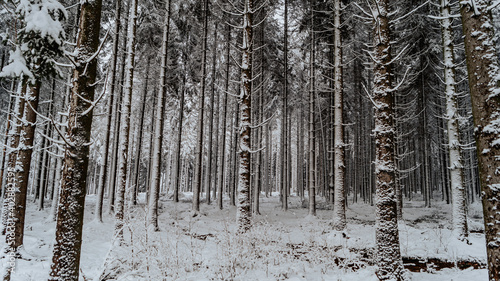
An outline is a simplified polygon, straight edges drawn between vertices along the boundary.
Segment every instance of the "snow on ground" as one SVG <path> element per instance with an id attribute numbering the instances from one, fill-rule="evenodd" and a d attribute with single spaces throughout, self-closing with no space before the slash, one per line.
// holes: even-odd
<path id="1" fill-rule="evenodd" d="M 216 205 L 201 205 L 201 216 L 192 217 L 190 200 L 193 194 L 183 193 L 180 203 L 176 204 L 162 196 L 160 222 L 161 232 L 155 232 L 144 224 L 145 211 L 144 205 L 136 206 L 129 216 L 125 231 L 127 244 L 110 250 L 113 238 L 113 218 L 106 213 L 103 225 L 93 221 L 95 196 L 87 196 L 81 263 L 81 280 L 98 280 L 99 276 L 105 276 L 111 280 L 291 280 L 377 280 L 373 264 L 374 230 L 374 207 L 363 203 L 350 205 L 347 212 L 348 226 L 344 233 L 332 231 L 331 222 L 332 211 L 327 209 L 327 204 L 319 201 L 318 217 L 308 217 L 306 208 L 300 198 L 292 197 L 289 212 L 281 211 L 278 195 L 261 198 L 261 214 L 255 218 L 253 227 L 249 233 L 242 235 L 235 235 L 235 207 L 229 206 L 226 199 L 224 210 L 219 210 Z M 404 257 L 435 258 L 451 261 L 465 260 L 486 263 L 484 235 L 476 232 L 470 235 L 470 245 L 454 240 L 450 228 L 451 206 L 437 202 L 432 208 L 423 208 L 420 202 L 405 202 L 404 220 L 400 225 L 401 252 Z M 18 261 L 12 281 L 47 280 L 50 269 L 55 223 L 46 221 L 48 209 L 38 212 L 33 204 L 29 205 L 24 249 L 33 259 Z M 471 269 L 461 270 L 453 269 L 408 274 L 412 280 L 487 280 L 487 269 Z M 474 203 L 469 210 L 469 224 L 473 230 L 481 231 L 480 205 Z M 3 238 L 0 245 L 4 246 Z"/>

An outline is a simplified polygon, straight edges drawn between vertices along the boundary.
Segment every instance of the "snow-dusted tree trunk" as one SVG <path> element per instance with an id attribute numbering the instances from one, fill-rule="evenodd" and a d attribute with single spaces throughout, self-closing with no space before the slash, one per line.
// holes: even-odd
<path id="1" fill-rule="evenodd" d="M 50 210 L 48 220 L 56 221 L 58 208 L 59 196 L 60 191 L 61 181 L 63 162 L 64 161 L 63 157 L 57 157 L 55 168 L 54 185 L 53 189 L 51 209 Z M 69 98 L 71 94 L 71 89 L 72 73 L 70 73 L 67 78 L 67 84 L 65 88 L 65 98 L 63 99 L 61 108 L 64 110 L 69 104 Z M 57 142 L 61 142 L 63 137 L 66 133 L 67 128 L 63 126 L 60 130 L 61 134 L 58 133 L 56 138 Z M 56 151 L 58 155 L 63 155 L 64 151 L 64 147 L 58 144 Z M 58 120 L 59 124 L 65 123 L 68 117 L 60 114 Z M 76 13 L 74 22 L 77 26 L 79 23 L 78 13 Z M 73 32 L 72 38 L 76 38 L 77 28 L 75 28 Z M 78 6 L 78 10 L 80 10 L 80 6 Z"/>
<path id="2" fill-rule="evenodd" d="M 203 142 L 204 134 L 204 114 L 206 82 L 206 66 L 207 48 L 208 26 L 208 4 L 209 0 L 204 0 L 203 34 L 202 43 L 201 80 L 201 87 L 199 96 L 198 119 L 198 130 L 196 147 L 195 158 L 196 156 L 195 167 L 195 174 L 193 190 L 192 210 L 196 216 L 200 210 L 200 197 L 202 181 L 203 163 L 203 150 L 204 146 Z"/>
<path id="3" fill-rule="evenodd" d="M 21 81 L 20 92 L 20 100 L 16 105 L 17 117 L 22 110 L 22 117 L 16 124 L 14 140 L 16 144 L 13 148 L 18 151 L 11 158 L 8 174 L 6 199 L 9 205 L 6 215 L 7 223 L 6 244 L 10 252 L 19 252 L 23 244 L 26 203 L 33 147 L 40 87 L 42 78 L 53 76 L 56 72 L 53 60 L 62 53 L 61 45 L 64 38 L 60 20 L 65 18 L 65 11 L 58 1 L 42 1 L 16 2 L 16 15 L 21 23 L 16 35 L 16 50 L 11 55 L 10 64 L 3 68 L 1 75 L 19 77 Z M 43 17 L 47 25 L 34 24 L 33 20 Z M 10 280 L 10 270 L 6 270 L 4 280 Z"/>
<path id="4" fill-rule="evenodd" d="M 11 94 L 15 92 L 16 81 L 14 78 L 11 82 L 9 101 L 8 111 L 5 113 L 7 114 L 6 123 L 4 134 L 2 153 L 2 165 L 0 168 L 0 187 L 2 191 L 2 199 L 6 189 L 3 188 L 5 171 L 7 166 L 9 150 L 8 151 L 9 143 L 9 139 L 10 141 L 9 134 L 10 130 L 13 125 L 13 120 L 12 115 L 15 113 L 13 112 L 16 99 L 14 95 Z"/>
<path id="5" fill-rule="evenodd" d="M 287 124 L 288 108 L 287 104 L 288 98 L 288 0 L 284 0 L 284 53 L 283 57 L 284 63 L 284 83 L 283 88 L 282 109 L 281 134 L 280 147 L 281 161 L 280 166 L 281 172 L 280 189 L 281 193 L 282 209 L 286 211 L 288 208 L 288 200 L 287 165 L 287 131 Z"/>
<path id="6" fill-rule="evenodd" d="M 459 120 L 456 85 L 454 46 L 454 42 L 452 26 L 452 18 L 450 12 L 451 9 L 449 0 L 441 0 L 441 17 L 444 65 L 444 76 L 446 103 L 446 114 L 448 139 L 450 180 L 453 209 L 453 226 L 455 234 L 460 240 L 465 239 L 468 235 L 466 214 L 465 189 L 463 171 L 463 167 L 460 142 Z"/>
<path id="7" fill-rule="evenodd" d="M 139 184 L 139 179 L 141 160 L 142 145 L 143 141 L 144 129 L 144 123 L 146 108 L 146 100 L 148 91 L 148 87 L 150 71 L 151 58 L 148 55 L 146 66 L 144 82 L 144 87 L 142 95 L 141 108 L 141 115 L 138 127 L 136 139 L 136 152 L 134 161 L 134 165 L 133 182 L 131 183 L 133 187 L 131 199 L 131 203 L 134 205 L 137 205 L 137 199 Z"/>
<path id="8" fill-rule="evenodd" d="M 115 20 L 113 44 L 113 50 L 110 74 L 111 78 L 110 85 L 108 107 L 108 112 L 106 122 L 106 128 L 103 146 L 103 163 L 101 167 L 100 176 L 98 183 L 98 189 L 95 208 L 95 220 L 102 223 L 102 215 L 104 192 L 106 184 L 108 181 L 108 169 L 110 145 L 111 128 L 116 84 L 116 75 L 118 60 L 119 41 L 121 26 L 121 19 L 122 1 L 116 1 L 115 16 Z"/>
<path id="9" fill-rule="evenodd" d="M 341 20 L 341 0 L 334 0 L 334 180 L 334 228 L 339 231 L 343 230 L 346 225 L 346 218 L 345 185 L 345 165 L 344 146 L 343 109 L 343 76 L 342 55 Z"/>
<path id="10" fill-rule="evenodd" d="M 4 177 L 5 171 L 7 166 L 6 163 L 8 159 L 8 153 L 7 149 L 9 145 L 9 135 L 10 129 L 12 125 L 12 117 L 15 100 L 15 96 L 11 95 L 9 97 L 9 105 L 7 113 L 7 118 L 6 123 L 5 134 L 3 142 L 2 156 L 2 160 L 0 168 L 0 186 L 2 191 L 1 194 L 1 198 L 3 199 L 5 194 L 4 181 Z M 16 81 L 12 81 L 11 91 L 13 94 L 14 90 L 13 87 L 15 82 Z"/>
<path id="11" fill-rule="evenodd" d="M 256 215 L 260 215 L 260 196 L 262 188 L 262 156 L 263 154 L 261 146 L 263 145 L 262 137 L 263 135 L 263 125 L 261 124 L 263 121 L 263 100 L 265 83 L 264 68 L 263 70 L 264 60 L 264 55 L 263 48 L 260 48 L 259 69 L 260 80 L 258 100 L 257 111 L 257 120 L 256 124 L 258 124 L 257 132 L 255 135 L 257 149 L 258 151 L 256 157 L 255 180 L 253 198 L 253 205 L 252 212 Z M 262 27 L 260 31 L 260 45 L 264 47 L 265 22 L 262 22 Z"/>
<path id="12" fill-rule="evenodd" d="M 81 15 L 76 50 L 78 55 L 75 59 L 76 63 L 73 76 L 73 85 L 70 100 L 70 108 L 68 122 L 68 130 L 66 138 L 71 145 L 66 147 L 60 193 L 60 197 L 56 228 L 56 234 L 49 280 L 54 281 L 62 280 L 75 281 L 79 280 L 79 272 L 80 252 L 82 240 L 82 229 L 85 198 L 86 178 L 88 167 L 89 144 L 92 121 L 92 109 L 87 101 L 92 101 L 94 97 L 97 63 L 96 53 L 98 49 L 101 12 L 102 4 L 101 0 L 81 2 Z"/>
<path id="13" fill-rule="evenodd" d="M 59 157 L 57 157 L 55 165 L 55 171 L 54 175 L 53 182 L 52 201 L 51 206 L 49 213 L 48 220 L 52 221 L 56 221 L 56 217 L 59 199 L 59 191 L 61 182 L 61 169 L 63 161 L 64 160 Z M 63 153 L 62 149 L 58 147 L 56 151 L 58 155 Z M 60 137 L 55 138 L 60 141 Z"/>
<path id="14" fill-rule="evenodd" d="M 298 105 L 299 109 L 299 123 L 298 128 L 299 130 L 297 140 L 297 187 L 299 196 L 303 201 L 304 197 L 304 181 L 305 177 L 304 168 L 304 137 L 305 133 L 304 126 L 304 117 L 305 119 L 304 110 L 303 99 L 301 96 Z M 272 151 L 272 146 L 271 148 L 268 141 L 269 133 L 266 133 L 266 145 L 268 149 Z M 265 168 L 265 175 L 268 170 L 268 164 Z M 267 156 L 267 161 L 270 161 L 270 156 Z M 265 182 L 268 184 L 268 181 Z"/>
<path id="15" fill-rule="evenodd" d="M 6 212 L 8 204 L 8 200 L 5 200 L 6 194 L 6 178 L 7 174 L 4 172 L 10 169 L 8 168 L 13 168 L 10 163 L 14 160 L 16 156 L 12 155 L 17 153 L 13 148 L 17 147 L 18 142 L 18 138 L 15 134 L 17 130 L 18 119 L 16 119 L 16 115 L 18 112 L 16 110 L 16 105 L 19 105 L 20 100 L 19 96 L 21 95 L 15 91 L 17 82 L 14 78 L 11 85 L 11 93 L 9 99 L 10 99 L 8 113 L 7 124 L 5 134 L 3 154 L 4 160 L 2 168 L 2 175 L 0 178 L 0 182 L 2 189 L 2 206 L 0 231 L 1 235 L 5 235 L 5 230 L 8 212 Z"/>
<path id="16" fill-rule="evenodd" d="M 211 75 L 212 73 L 211 89 L 210 106 L 210 110 L 209 119 L 210 117 L 209 126 L 208 149 L 208 165 L 206 175 L 206 185 L 205 187 L 207 204 L 211 204 L 211 190 L 213 179 L 214 177 L 216 180 L 216 174 L 213 173 L 213 159 L 217 159 L 217 154 L 213 157 L 213 141 L 214 119 L 217 118 L 218 120 L 218 103 L 215 102 L 215 91 L 216 69 L 217 45 L 217 24 L 215 24 L 214 31 L 214 40 L 212 60 L 212 68 Z M 216 110 L 213 106 L 217 106 L 217 113 L 215 114 Z M 217 123 L 215 130 L 219 131 L 218 130 L 218 125 Z"/>
<path id="17" fill-rule="evenodd" d="M 217 189 L 217 201 L 219 209 L 222 210 L 223 208 L 223 194 L 224 188 L 226 181 L 226 169 L 228 165 L 226 165 L 226 143 L 227 117 L 227 113 L 228 101 L 227 94 L 229 89 L 230 67 L 230 50 L 231 46 L 230 42 L 231 38 L 231 26 L 227 24 L 226 41 L 226 56 L 225 79 L 223 99 L 222 128 L 222 134 L 221 157 L 221 172 L 219 173 L 219 177 Z"/>
<path id="18" fill-rule="evenodd" d="M 50 156 L 49 152 L 45 151 L 42 163 L 43 163 L 43 172 L 41 175 L 39 182 L 40 194 L 38 208 L 39 211 L 44 209 L 45 195 L 47 193 L 48 183 L 49 160 Z M 46 123 L 44 126 L 43 134 L 42 149 L 47 150 L 50 148 L 46 148 L 49 141 L 48 139 L 49 135 L 51 138 L 51 124 Z M 50 104 L 48 110 L 48 115 L 52 116 L 52 111 L 54 99 L 55 91 L 55 79 L 53 78 L 52 80 Z"/>
<path id="19" fill-rule="evenodd" d="M 239 178 L 238 189 L 237 214 L 238 228 L 239 232 L 246 232 L 251 226 L 251 212 L 250 207 L 251 203 L 250 192 L 250 175 L 251 119 L 251 104 L 252 82 L 252 68 L 253 34 L 253 0 L 245 0 L 244 4 L 242 28 L 243 28 L 243 35 L 241 48 L 242 52 L 241 73 L 241 90 L 239 100 L 240 105 L 239 112 L 240 116 L 239 129 Z"/>
<path id="20" fill-rule="evenodd" d="M 272 174 L 271 167 L 273 151 L 272 147 L 271 132 L 271 125 L 269 121 L 265 126 L 265 135 L 266 151 L 264 159 L 264 188 L 266 196 L 267 197 L 268 197 L 271 189 L 271 184 Z"/>
<path id="21" fill-rule="evenodd" d="M 167 84 L 168 50 L 169 33 L 170 31 L 171 0 L 166 1 L 167 14 L 165 20 L 163 35 L 161 68 L 160 79 L 160 90 L 158 94 L 157 106 L 154 131 L 153 144 L 152 148 L 153 152 L 151 178 L 151 190 L 149 196 L 148 206 L 147 224 L 154 227 L 155 231 L 159 231 L 158 222 L 158 204 L 160 191 L 161 175 L 162 149 L 164 130 L 164 116 L 167 94 Z"/>
<path id="22" fill-rule="evenodd" d="M 151 186 L 152 170 L 153 161 L 152 161 L 154 153 L 154 148 L 153 150 L 155 139 L 155 131 L 156 121 L 155 123 L 156 113 L 158 104 L 156 104 L 157 106 L 153 106 L 152 109 L 151 118 L 153 119 L 150 125 L 150 129 L 151 135 L 150 133 L 149 148 L 150 146 L 149 153 L 149 160 L 147 172 L 146 189 L 146 198 L 147 202 L 146 203 L 148 207 L 150 203 L 149 203 L 151 195 Z M 154 97 L 153 96 L 153 100 L 158 100 L 158 96 Z"/>
<path id="23" fill-rule="evenodd" d="M 498 156 L 500 152 L 500 96 L 498 58 L 495 48 L 494 33 L 492 21 L 491 6 L 494 1 L 488 0 L 474 0 L 472 1 L 461 1 L 461 13 L 464 33 L 469 85 L 471 94 L 472 106 L 472 112 L 474 117 L 476 144 L 478 153 L 479 171 L 479 176 L 481 184 L 485 230 L 489 275 L 490 280 L 500 280 L 500 224 L 497 223 L 500 219 L 500 202 L 497 198 L 500 198 L 500 160 Z"/>
<path id="24" fill-rule="evenodd" d="M 135 53 L 136 31 L 138 0 L 132 0 L 130 8 L 127 47 L 127 58 L 126 73 L 124 89 L 124 95 L 122 104 L 120 134 L 121 134 L 119 146 L 118 161 L 118 168 L 115 210 L 115 232 L 120 240 L 122 239 L 125 213 L 125 196 L 127 185 L 129 153 L 131 104 L 133 89 L 134 70 L 135 64 Z"/>
<path id="25" fill-rule="evenodd" d="M 122 48 L 124 49 L 122 52 L 120 70 L 120 78 L 118 84 L 120 88 L 116 97 L 117 101 L 115 106 L 114 121 L 114 132 L 113 145 L 111 157 L 110 178 L 108 182 L 108 192 L 109 196 L 108 203 L 109 208 L 108 212 L 111 216 L 115 211 L 115 206 L 117 179 L 118 181 L 117 173 L 119 158 L 120 141 L 122 133 L 121 134 L 122 105 L 125 93 L 124 86 L 127 57 L 126 47 L 127 49 L 129 39 L 127 35 L 129 27 L 130 14 L 126 11 L 123 25 L 124 29 L 124 34 L 122 40 Z M 132 0 L 126 0 L 121 4 L 124 4 L 125 10 L 129 10 L 130 2 Z"/>
<path id="26" fill-rule="evenodd" d="M 23 117 L 25 100 L 21 98 L 21 93 L 23 85 L 22 79 L 20 80 L 16 94 L 13 109 L 11 113 L 12 117 L 10 129 L 8 134 L 9 140 L 9 148 L 8 155 L 7 172 L 5 186 L 5 192 L 3 200 L 2 217 L 2 235 L 6 234 L 6 230 L 8 218 L 12 215 L 9 209 L 9 203 L 14 202 L 12 196 L 14 189 L 15 174 L 17 157 L 17 148 L 19 144 L 21 128 L 21 124 L 20 122 Z M 11 236 L 6 235 L 6 244 L 9 245 L 9 239 L 13 244 L 14 233 L 12 232 Z M 11 196 L 8 195 L 10 191 Z"/>
<path id="27" fill-rule="evenodd" d="M 238 126 L 240 123 L 240 102 L 237 100 L 235 100 L 236 106 L 234 110 L 234 124 L 232 127 L 231 138 L 233 139 L 231 144 L 232 148 L 232 154 L 231 158 L 232 158 L 230 167 L 232 167 L 232 172 L 229 190 L 230 202 L 231 206 L 236 206 L 236 193 L 237 187 L 239 183 L 237 179 L 238 177 L 239 165 L 237 164 L 238 160 L 238 138 L 239 140 Z M 241 92 L 241 86 L 239 86 L 237 92 Z"/>
<path id="28" fill-rule="evenodd" d="M 184 114 L 185 92 L 186 90 L 184 86 L 181 91 L 179 110 L 178 121 L 177 143 L 176 148 L 176 157 L 175 168 L 174 185 L 173 183 L 174 189 L 174 195 L 173 202 L 179 202 L 179 193 L 181 182 L 181 168 L 182 170 L 181 161 L 181 154 L 182 138 L 183 124 Z M 183 76 L 183 85 L 185 85 L 185 80 L 186 73 Z"/>
<path id="29" fill-rule="evenodd" d="M 375 127 L 373 131 L 376 145 L 375 171 L 376 183 L 376 231 L 377 277 L 381 280 L 403 280 L 401 275 L 403 269 L 400 251 L 397 217 L 397 204 L 395 196 L 395 186 L 394 182 L 395 173 L 394 150 L 395 133 L 394 122 L 393 104 L 391 43 L 388 0 L 375 0 L 372 9 L 374 21 L 373 36 L 374 48 L 371 54 L 374 62 L 373 95 Z"/>
<path id="30" fill-rule="evenodd" d="M 309 81 L 309 115 L 308 150 L 308 154 L 309 158 L 308 163 L 309 167 L 308 171 L 308 186 L 309 208 L 309 216 L 316 216 L 316 198 L 315 200 L 316 192 L 316 150 L 315 127 L 315 122 L 314 118 L 315 114 L 315 81 L 314 77 L 315 73 L 314 69 L 315 67 L 315 55 L 314 44 L 315 40 L 314 31 L 314 18 L 313 1 L 311 1 L 310 11 L 311 15 L 311 39 L 310 48 Z"/>
<path id="31" fill-rule="evenodd" d="M 31 158 L 33 150 L 34 135 L 36 120 L 36 111 L 38 104 L 39 96 L 39 92 L 41 84 L 39 81 L 29 82 L 29 78 L 25 77 L 22 87 L 21 94 L 21 99 L 24 99 L 23 117 L 20 121 L 19 140 L 17 148 L 16 159 L 14 163 L 14 175 L 8 178 L 7 185 L 14 189 L 13 196 L 14 207 L 10 211 L 7 220 L 12 222 L 7 229 L 7 236 L 8 245 L 12 251 L 17 251 L 23 245 L 26 201 L 28 186 L 28 181 L 30 174 Z M 15 239 L 11 240 L 9 238 L 12 234 Z M 9 243 L 11 241 L 14 243 Z"/>

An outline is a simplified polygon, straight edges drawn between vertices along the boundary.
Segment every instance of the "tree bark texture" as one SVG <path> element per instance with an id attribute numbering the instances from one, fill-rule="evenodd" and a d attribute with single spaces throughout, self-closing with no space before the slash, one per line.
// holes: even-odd
<path id="1" fill-rule="evenodd" d="M 240 116 L 239 129 L 239 175 L 237 209 L 238 232 L 245 232 L 249 230 L 251 226 L 251 212 L 250 208 L 251 204 L 250 191 L 250 173 L 251 123 L 251 104 L 252 82 L 252 61 L 253 39 L 253 28 L 252 24 L 253 12 L 253 0 L 244 0 L 243 21 L 242 55 L 241 72 L 241 90 L 239 99 L 240 105 L 239 112 Z"/>
<path id="2" fill-rule="evenodd" d="M 68 124 L 67 141 L 72 145 L 66 146 L 60 193 L 60 197 L 56 228 L 56 241 L 54 247 L 49 280 L 54 281 L 60 280 L 71 281 L 77 281 L 79 276 L 79 268 L 82 233 L 83 217 L 85 198 L 86 178 L 88 166 L 89 145 L 92 120 L 92 110 L 89 111 L 89 104 L 83 99 L 90 100 L 94 99 L 97 60 L 94 55 L 97 51 L 99 43 L 99 36 L 102 0 L 86 1 L 81 4 L 81 15 L 77 45 L 77 65 L 73 74 L 73 86 L 71 94 Z"/>
<path id="3" fill-rule="evenodd" d="M 342 55 L 341 20 L 341 0 L 334 0 L 334 169 L 334 228 L 339 231 L 344 230 L 346 225 L 345 174 L 344 132 L 343 117 L 343 110 L 344 106 L 343 101 L 343 76 Z"/>
<path id="4" fill-rule="evenodd" d="M 397 204 L 395 194 L 395 179 L 394 144 L 395 136 L 393 105 L 391 39 L 389 29 L 389 13 L 388 0 L 376 0 L 372 9 L 375 19 L 373 32 L 374 48 L 371 55 L 374 60 L 374 77 L 373 94 L 375 127 L 373 131 L 376 145 L 375 171 L 376 183 L 376 249 L 378 270 L 377 275 L 380 280 L 402 280 L 402 261 L 400 253 L 397 217 Z"/>
<path id="5" fill-rule="evenodd" d="M 469 84 L 471 96 L 475 128 L 475 134 L 479 166 L 479 176 L 481 184 L 488 266 L 490 280 L 500 280 L 500 225 L 497 221 L 500 221 L 500 200 L 500 165 L 498 155 L 500 155 L 500 90 L 498 78 L 499 70 L 497 54 L 495 48 L 492 16 L 490 7 L 493 1 L 487 0 L 476 0 L 472 2 L 461 1 L 461 11 L 463 27 L 465 38 L 465 46 Z"/>

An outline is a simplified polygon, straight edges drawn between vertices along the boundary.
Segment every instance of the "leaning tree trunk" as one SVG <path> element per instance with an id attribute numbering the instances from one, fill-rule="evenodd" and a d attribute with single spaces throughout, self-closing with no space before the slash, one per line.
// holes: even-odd
<path id="1" fill-rule="evenodd" d="M 444 75 L 446 102 L 446 113 L 449 156 L 449 161 L 450 165 L 449 170 L 453 209 L 452 213 L 454 233 L 458 239 L 463 240 L 467 238 L 468 234 L 467 225 L 464 178 L 463 171 L 464 171 L 460 141 L 459 120 L 456 84 L 454 48 L 454 42 L 452 26 L 452 19 L 450 13 L 450 5 L 449 0 L 441 0 L 441 17 L 444 64 Z"/>
<path id="2" fill-rule="evenodd" d="M 170 27 L 171 1 L 169 0 L 166 2 L 167 8 L 167 14 L 164 27 L 162 49 L 162 56 L 160 80 L 160 90 L 158 97 L 155 122 L 153 152 L 151 178 L 151 187 L 150 197 L 148 202 L 149 206 L 147 221 L 148 225 L 152 225 L 157 232 L 159 230 L 158 221 L 158 204 L 159 200 L 161 171 L 162 155 L 162 147 L 164 131 L 164 114 L 167 95 L 167 91 L 166 87 L 167 79 L 168 49 L 169 33 Z"/>
<path id="3" fill-rule="evenodd" d="M 334 228 L 339 231 L 345 229 L 346 223 L 345 180 L 345 165 L 343 115 L 343 80 L 342 55 L 341 20 L 341 0 L 334 0 L 334 71 L 334 169 L 334 224 Z"/>
<path id="4" fill-rule="evenodd" d="M 378 11 L 373 15 L 375 20 L 373 33 L 374 49 L 371 55 L 374 61 L 374 78 L 373 93 L 375 128 L 373 132 L 376 145 L 375 173 L 376 179 L 376 231 L 377 277 L 381 280 L 402 280 L 402 261 L 400 252 L 397 217 L 397 204 L 395 196 L 395 188 L 394 133 L 393 98 L 391 58 L 391 41 L 389 29 L 389 13 L 388 0 L 375 0 L 373 11 Z"/>
<path id="5" fill-rule="evenodd" d="M 489 276 L 490 280 L 500 280 L 500 224 L 497 223 L 500 219 L 500 202 L 497 198 L 500 198 L 500 160 L 498 156 L 500 152 L 500 123 L 499 119 L 500 113 L 500 96 L 498 58 L 495 48 L 491 7 L 493 0 L 476 0 L 474 1 L 461 1 L 461 11 L 464 34 L 469 84 L 472 103 L 472 112 L 474 117 L 476 142 L 479 166 L 479 176 L 481 184 L 485 231 Z"/>
<path id="6" fill-rule="evenodd" d="M 98 51 L 102 0 L 81 2 L 81 15 L 77 45 L 78 55 L 76 59 L 76 66 L 73 76 L 73 85 L 70 102 L 67 139 L 71 146 L 66 146 L 60 193 L 60 197 L 56 228 L 56 235 L 49 280 L 54 281 L 60 280 L 75 281 L 79 280 L 79 268 L 85 195 L 86 181 L 88 166 L 89 146 L 93 112 L 87 101 L 94 99 L 97 64 L 97 56 L 93 56 Z"/>
<path id="7" fill-rule="evenodd" d="M 243 34 L 241 50 L 242 50 L 241 77 L 241 81 L 240 106 L 238 114 L 240 114 L 239 133 L 239 176 L 237 210 L 238 231 L 242 233 L 248 231 L 251 226 L 251 214 L 250 207 L 251 203 L 250 192 L 250 169 L 251 125 L 251 104 L 252 82 L 252 61 L 253 39 L 253 28 L 252 24 L 253 12 L 253 0 L 245 0 L 244 4 L 243 19 Z"/>
<path id="8" fill-rule="evenodd" d="M 120 135 L 121 133 L 118 160 L 118 180 L 116 193 L 115 212 L 115 232 L 119 240 L 123 240 L 123 231 L 125 211 L 125 195 L 127 186 L 129 151 L 130 122 L 131 110 L 131 104 L 133 89 L 134 68 L 135 52 L 136 32 L 137 12 L 138 0 L 132 0 L 130 9 L 127 48 L 127 61 L 126 78 L 124 88 L 124 95 L 122 105 Z"/>

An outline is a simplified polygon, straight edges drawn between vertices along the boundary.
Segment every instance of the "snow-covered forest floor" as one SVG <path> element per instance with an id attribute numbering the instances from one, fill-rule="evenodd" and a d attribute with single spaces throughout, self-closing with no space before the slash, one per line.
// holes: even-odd
<path id="1" fill-rule="evenodd" d="M 334 232 L 330 224 L 332 212 L 322 200 L 318 204 L 318 214 L 316 218 L 307 216 L 307 210 L 298 197 L 291 197 L 289 212 L 282 212 L 277 194 L 269 198 L 262 197 L 261 214 L 254 219 L 254 224 L 250 232 L 244 235 L 236 234 L 235 209 L 225 201 L 225 209 L 220 211 L 215 204 L 209 205 L 203 204 L 200 216 L 192 217 L 190 195 L 184 192 L 178 205 L 163 197 L 161 201 L 160 233 L 144 227 L 145 208 L 144 203 L 132 210 L 125 231 L 125 245 L 110 250 L 113 239 L 114 219 L 107 214 L 103 224 L 93 222 L 94 196 L 87 196 L 81 262 L 81 280 L 99 280 L 99 275 L 114 280 L 317 280 L 377 280 L 373 263 L 373 248 L 375 244 L 375 208 L 366 203 L 350 204 L 347 209 L 348 225 L 346 233 Z M 405 257 L 413 257 L 421 259 L 436 258 L 453 262 L 462 260 L 485 264 L 486 258 L 485 244 L 482 223 L 481 206 L 473 203 L 469 209 L 470 245 L 454 240 L 450 229 L 451 205 L 437 203 L 431 208 L 423 208 L 420 200 L 415 203 L 405 201 L 404 220 L 400 225 L 401 254 Z M 54 237 L 55 223 L 47 221 L 48 209 L 39 212 L 33 204 L 28 204 L 25 240 L 26 255 L 31 257 L 30 261 L 24 260 L 18 261 L 12 281 L 47 280 L 49 272 Z M 487 280 L 487 269 L 450 269 L 436 270 L 429 266 L 427 272 L 408 272 L 408 276 L 415 280 Z M 3 247 L 5 239 L 0 239 Z"/>

